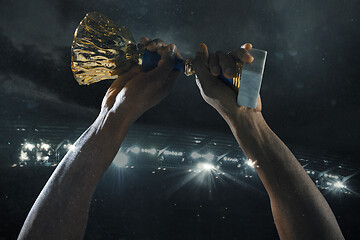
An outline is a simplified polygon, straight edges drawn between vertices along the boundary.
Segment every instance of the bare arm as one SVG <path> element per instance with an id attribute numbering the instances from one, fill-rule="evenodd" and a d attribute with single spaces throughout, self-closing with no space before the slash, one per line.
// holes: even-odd
<path id="1" fill-rule="evenodd" d="M 50 178 L 37 199 L 27 217 L 20 233 L 19 239 L 82 239 L 85 230 L 91 198 L 99 180 L 114 158 L 132 123 L 144 112 L 162 100 L 169 92 L 179 72 L 172 72 L 176 50 L 174 45 L 166 46 L 162 41 L 158 41 L 147 48 L 152 51 L 157 51 L 162 57 L 156 69 L 146 73 L 142 72 L 138 66 L 134 67 L 127 73 L 120 76 L 110 87 L 103 101 L 101 111 L 97 119 L 82 135 L 75 143 L 75 149 L 68 152 Z M 141 39 L 145 45 L 149 44 L 149 39 Z"/>
<path id="2" fill-rule="evenodd" d="M 313 239 L 335 240 L 344 238 L 332 211 L 323 196 L 294 156 L 286 146 L 267 125 L 261 113 L 261 104 L 260 97 L 257 109 L 253 109 L 236 106 L 236 94 L 216 78 L 218 71 L 216 67 L 221 68 L 224 73 L 228 73 L 226 77 L 232 77 L 232 71 L 226 68 L 233 68 L 234 56 L 243 61 L 250 62 L 254 59 L 245 51 L 251 49 L 251 44 L 244 45 L 242 49 L 234 51 L 232 55 L 223 53 L 209 54 L 206 45 L 200 44 L 195 63 L 197 77 L 197 83 L 204 99 L 219 112 L 229 125 L 238 143 L 248 158 L 255 162 L 255 168 L 270 197 L 272 212 L 279 235 L 282 240 L 302 239 L 306 240 Z"/>

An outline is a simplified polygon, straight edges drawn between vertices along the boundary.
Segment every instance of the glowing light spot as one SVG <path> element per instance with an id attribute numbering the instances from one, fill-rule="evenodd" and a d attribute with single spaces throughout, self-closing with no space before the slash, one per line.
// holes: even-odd
<path id="1" fill-rule="evenodd" d="M 152 154 L 152 155 L 156 154 L 156 149 L 154 148 L 150 148 L 152 149 L 148 149 L 148 153 Z"/>
<path id="2" fill-rule="evenodd" d="M 36 152 L 36 157 L 37 161 L 40 161 L 42 158 L 42 153 L 40 152 Z"/>
<path id="3" fill-rule="evenodd" d="M 224 157 L 223 160 L 229 162 L 238 162 L 238 159 L 236 158 L 228 157 Z"/>
<path id="4" fill-rule="evenodd" d="M 30 143 L 25 143 L 24 145 L 24 149 L 27 150 L 33 151 L 32 150 L 34 149 L 35 145 Z"/>
<path id="5" fill-rule="evenodd" d="M 113 162 L 114 165 L 120 168 L 125 166 L 128 162 L 128 156 L 125 154 L 120 152 L 120 153 L 117 154 L 114 159 Z"/>
<path id="6" fill-rule="evenodd" d="M 338 181 L 334 183 L 334 187 L 339 188 L 346 188 L 346 187 L 342 182 Z"/>
<path id="7" fill-rule="evenodd" d="M 133 149 L 132 147 L 130 151 L 133 153 L 138 154 L 140 152 L 140 148 L 138 147 L 133 147 Z"/>
<path id="8" fill-rule="evenodd" d="M 141 152 L 148 153 L 153 155 L 156 154 L 156 149 L 154 148 L 150 148 L 152 149 L 141 149 Z"/>
<path id="9" fill-rule="evenodd" d="M 200 163 L 197 165 L 198 169 L 203 170 L 210 171 L 215 168 L 214 165 L 207 163 Z"/>
<path id="10" fill-rule="evenodd" d="M 29 158 L 27 152 L 21 151 L 20 154 L 20 159 L 21 161 L 25 161 L 29 160 Z"/>
<path id="11" fill-rule="evenodd" d="M 194 151 L 191 155 L 192 158 L 195 159 L 202 157 L 201 156 L 199 153 L 195 152 Z"/>
<path id="12" fill-rule="evenodd" d="M 52 147 L 48 144 L 46 143 L 41 143 L 40 148 L 41 149 L 47 151 Z"/>
<path id="13" fill-rule="evenodd" d="M 179 152 L 166 150 L 164 151 L 164 155 L 179 156 L 183 156 L 183 152 Z"/>
<path id="14" fill-rule="evenodd" d="M 208 153 L 202 156 L 206 159 L 206 160 L 211 161 L 214 159 L 214 155 L 210 153 Z"/>
<path id="15" fill-rule="evenodd" d="M 255 161 L 252 161 L 250 158 L 247 162 L 246 160 L 246 164 L 251 167 L 254 168 L 255 164 Z"/>

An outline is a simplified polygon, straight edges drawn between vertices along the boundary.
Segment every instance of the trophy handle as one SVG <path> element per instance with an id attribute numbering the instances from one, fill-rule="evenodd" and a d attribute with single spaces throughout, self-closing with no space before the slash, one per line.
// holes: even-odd
<path id="1" fill-rule="evenodd" d="M 143 54 L 142 61 L 142 70 L 146 72 L 149 71 L 153 70 L 157 65 L 161 58 L 161 56 L 156 52 L 151 52 L 147 50 L 145 50 Z M 241 82 L 239 80 L 235 85 L 233 80 L 237 77 L 235 77 L 231 79 L 226 78 L 221 71 L 219 78 L 220 79 L 227 85 L 232 88 L 237 92 L 238 88 L 239 88 L 238 84 Z M 175 61 L 175 65 L 173 70 L 179 71 L 183 71 L 184 69 L 184 60 L 176 57 Z M 240 69 L 237 73 L 238 73 L 242 72 L 241 71 Z M 193 74 L 194 73 L 185 75 L 189 75 L 188 76 Z M 239 74 L 238 79 L 240 79 L 240 75 Z M 189 59 L 190 62 L 193 59 Z M 185 65 L 187 64 L 185 61 Z"/>
<path id="2" fill-rule="evenodd" d="M 157 65 L 161 58 L 161 56 L 156 52 L 151 52 L 147 50 L 145 50 L 143 54 L 142 63 L 142 70 L 146 72 L 156 68 Z M 178 71 L 183 71 L 183 59 L 177 58 L 175 58 L 175 65 L 173 70 Z"/>

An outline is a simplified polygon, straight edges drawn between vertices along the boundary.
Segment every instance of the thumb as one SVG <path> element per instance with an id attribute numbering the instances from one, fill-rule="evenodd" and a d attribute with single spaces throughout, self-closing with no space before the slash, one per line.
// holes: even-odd
<path id="1" fill-rule="evenodd" d="M 161 52 L 161 58 L 156 68 L 148 72 L 148 77 L 151 78 L 166 78 L 172 71 L 174 67 L 175 63 L 176 45 L 172 44 L 170 44 L 162 51 Z"/>

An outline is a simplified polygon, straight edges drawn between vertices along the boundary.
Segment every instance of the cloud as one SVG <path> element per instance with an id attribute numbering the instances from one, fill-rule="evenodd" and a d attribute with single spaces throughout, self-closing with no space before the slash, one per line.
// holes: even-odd
<path id="1" fill-rule="evenodd" d="M 8 104 L 7 99 L 10 103 L 13 98 L 24 100 L 22 102 L 29 102 L 31 105 L 36 106 L 40 104 L 44 104 L 48 106 L 52 106 L 58 109 L 67 109 L 67 111 L 82 115 L 88 115 L 93 116 L 98 113 L 98 109 L 89 107 L 85 107 L 70 101 L 67 102 L 63 100 L 55 93 L 51 91 L 47 88 L 33 82 L 25 79 L 17 75 L 11 74 L 13 75 L 4 75 L 0 76 L 0 96 L 2 99 L 1 104 Z"/>

